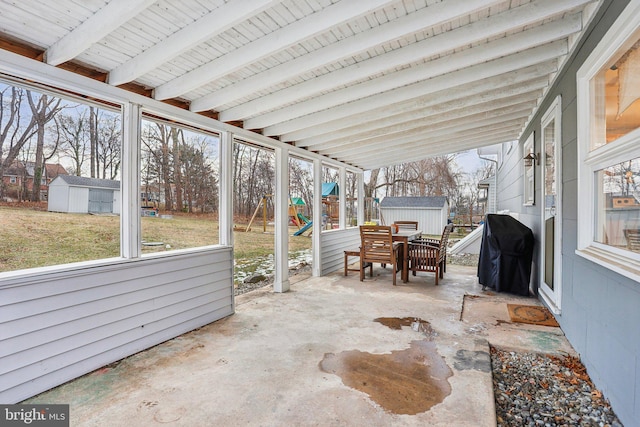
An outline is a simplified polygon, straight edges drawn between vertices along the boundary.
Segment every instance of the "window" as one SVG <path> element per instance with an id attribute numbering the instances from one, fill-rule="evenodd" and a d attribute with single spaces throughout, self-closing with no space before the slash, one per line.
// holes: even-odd
<path id="1" fill-rule="evenodd" d="M 155 252 L 200 247 L 219 243 L 218 213 L 219 199 L 219 139 L 218 135 L 167 122 L 147 119 L 142 119 L 142 132 L 140 176 L 141 212 L 142 254 Z"/>
<path id="2" fill-rule="evenodd" d="M 339 195 L 341 190 L 339 186 L 340 175 L 338 169 L 323 164 L 322 173 L 323 180 L 322 187 L 322 205 L 323 219 L 322 217 L 323 230 L 329 230 L 339 228 L 340 208 L 340 202 Z"/>
<path id="3" fill-rule="evenodd" d="M 112 107 L 57 93 L 51 93 L 12 81 L 0 82 L 0 133 L 8 135 L 0 144 L 0 150 L 5 155 L 0 161 L 0 175 L 10 174 L 9 185 L 0 186 L 0 199 L 8 201 L 0 207 L 0 268 L 0 273 L 25 269 L 120 257 L 120 221 L 121 193 L 120 189 L 121 137 L 122 121 L 120 111 Z M 40 118 L 34 128 L 28 125 L 35 115 Z M 45 176 L 55 177 L 50 183 Z M 37 132 L 42 138 L 33 137 Z M 46 190 L 40 185 L 49 185 Z"/>
<path id="4" fill-rule="evenodd" d="M 640 280 L 640 250 L 637 245 L 640 226 L 640 90 L 640 4 L 634 3 L 627 8 L 594 50 L 578 73 L 578 127 L 579 163 L 578 225 L 579 229 L 578 254 L 635 280 Z"/>
<path id="5" fill-rule="evenodd" d="M 532 132 L 525 142 L 523 148 L 523 156 L 524 158 L 523 162 L 524 192 L 523 190 L 524 198 L 523 204 L 526 206 L 531 206 L 535 204 L 535 168 L 537 159 L 534 150 L 534 133 Z"/>
<path id="6" fill-rule="evenodd" d="M 354 172 L 346 171 L 346 208 L 347 222 L 346 227 L 357 227 L 357 198 L 358 192 L 357 187 L 358 185 L 357 176 Z"/>

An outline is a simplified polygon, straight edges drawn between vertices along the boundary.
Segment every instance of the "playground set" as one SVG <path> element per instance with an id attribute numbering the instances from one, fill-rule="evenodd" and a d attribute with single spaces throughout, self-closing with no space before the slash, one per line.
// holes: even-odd
<path id="1" fill-rule="evenodd" d="M 323 183 L 322 188 L 323 218 L 323 226 L 331 228 L 338 224 L 339 215 L 338 186 L 336 183 Z M 299 197 L 290 197 L 288 210 L 289 224 L 297 227 L 299 229 L 292 235 L 297 236 L 303 235 L 308 232 L 307 236 L 310 236 L 312 232 L 313 221 L 304 215 L 304 211 L 306 207 L 305 201 Z M 234 226 L 234 231 L 243 232 L 249 232 L 259 212 L 262 212 L 262 229 L 266 234 L 268 219 L 268 214 L 267 202 L 273 198 L 273 194 L 265 194 L 261 199 L 246 227 L 238 226 Z"/>

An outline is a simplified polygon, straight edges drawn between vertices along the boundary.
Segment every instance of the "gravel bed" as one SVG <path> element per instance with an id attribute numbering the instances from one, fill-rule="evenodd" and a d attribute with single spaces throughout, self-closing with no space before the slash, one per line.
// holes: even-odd
<path id="1" fill-rule="evenodd" d="M 599 391 L 593 385 L 579 359 L 569 356 L 556 356 L 533 353 L 520 353 L 504 351 L 491 347 L 491 355 L 497 422 L 498 427 L 529 426 L 603 426 L 622 427 L 609 404 Z"/>
<path id="2" fill-rule="evenodd" d="M 265 280 L 252 280 L 254 277 L 250 277 L 236 285 L 235 290 L 235 296 L 239 295 L 267 286 L 272 286 L 274 279 L 274 274 L 266 275 L 261 277 Z M 311 266 L 305 263 L 301 263 L 295 267 L 289 269 L 289 275 L 292 276 L 303 273 L 310 273 L 311 269 Z"/>
<path id="3" fill-rule="evenodd" d="M 455 254 L 447 253 L 447 263 L 451 264 L 467 266 L 476 266 L 477 268 L 479 256 L 478 254 Z"/>

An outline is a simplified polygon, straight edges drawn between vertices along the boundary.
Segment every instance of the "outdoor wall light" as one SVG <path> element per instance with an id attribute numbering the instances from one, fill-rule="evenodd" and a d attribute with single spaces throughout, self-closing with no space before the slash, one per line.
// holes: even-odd
<path id="1" fill-rule="evenodd" d="M 533 161 L 535 161 L 535 164 L 539 165 L 539 154 L 538 154 L 531 152 L 530 152 L 522 159 L 525 160 L 525 164 L 528 166 L 529 166 L 533 165 Z"/>

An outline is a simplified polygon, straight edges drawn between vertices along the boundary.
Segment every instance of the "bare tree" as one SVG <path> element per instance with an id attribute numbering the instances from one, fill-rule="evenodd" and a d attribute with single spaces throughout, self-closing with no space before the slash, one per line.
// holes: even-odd
<path id="1" fill-rule="evenodd" d="M 37 123 L 33 115 L 29 118 L 27 124 L 23 126 L 21 113 L 22 105 L 25 95 L 25 90 L 14 86 L 0 86 L 2 89 L 0 92 L 0 177 L 4 175 L 5 170 L 12 166 L 26 142 L 37 132 Z M 4 183 L 0 179 L 0 197 L 4 196 Z"/>
<path id="2" fill-rule="evenodd" d="M 96 111 L 94 107 L 90 105 L 89 110 L 89 130 L 90 152 L 90 177 L 94 178 L 99 177 L 97 171 L 98 171 L 97 158 L 97 144 L 98 136 Z"/>
<path id="3" fill-rule="evenodd" d="M 86 132 L 87 130 L 85 126 L 86 118 L 83 113 L 77 115 L 63 114 L 57 117 L 56 121 L 59 126 L 62 141 L 61 148 L 64 153 L 73 163 L 73 168 L 72 173 L 81 177 L 82 170 L 86 155 L 86 141 L 87 137 Z"/>
<path id="4" fill-rule="evenodd" d="M 275 170 L 275 162 L 273 152 L 246 144 L 235 142 L 234 147 L 234 209 L 237 214 L 245 216 L 251 215 L 265 195 L 270 195 L 274 193 Z M 269 214 L 273 214 L 273 206 L 269 205 Z"/>
<path id="5" fill-rule="evenodd" d="M 121 161 L 121 122 L 120 115 L 114 114 L 106 114 L 102 111 L 98 114 L 97 145 L 97 157 L 96 164 L 102 168 L 102 179 L 116 179 L 119 173 Z M 96 176 L 100 177 L 100 168 Z"/>
<path id="6" fill-rule="evenodd" d="M 186 145 L 184 142 L 184 133 L 180 128 L 172 127 L 170 131 L 170 137 L 172 142 L 173 168 L 173 182 L 175 183 L 176 209 L 180 210 L 183 209 L 184 204 L 183 199 L 182 173 L 181 156 L 181 151 L 186 150 Z M 189 211 L 191 212 L 192 207 L 190 200 L 189 205 Z"/>
<path id="7" fill-rule="evenodd" d="M 44 170 L 45 158 L 44 152 L 46 125 L 50 121 L 61 111 L 61 99 L 42 94 L 34 101 L 34 94 L 28 90 L 26 92 L 33 119 L 36 123 L 36 144 L 35 163 L 33 175 L 33 183 L 31 200 L 38 202 L 40 201 L 41 184 Z"/>

